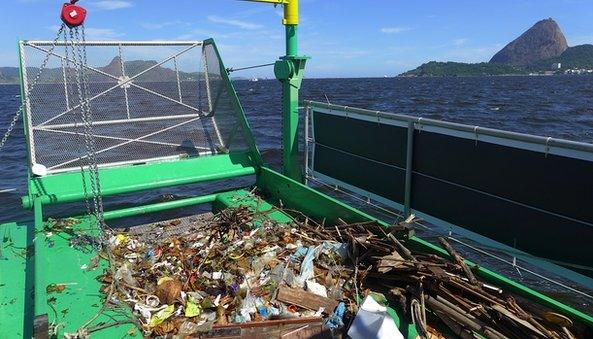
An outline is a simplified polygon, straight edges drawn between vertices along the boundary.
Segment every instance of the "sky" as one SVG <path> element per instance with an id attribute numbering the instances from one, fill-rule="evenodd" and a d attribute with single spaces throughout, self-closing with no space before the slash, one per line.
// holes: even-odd
<path id="1" fill-rule="evenodd" d="M 443 61 L 475 62 L 488 61 L 491 56 L 539 20 L 551 17 L 558 22 L 571 46 L 586 43 L 593 43 L 593 0 L 449 0 L 414 0 L 300 0 L 299 52 L 312 58 L 307 64 L 306 77 L 372 77 L 393 76 L 432 60 Z M 282 9 L 269 5 L 227 0 L 81 0 L 79 4 L 88 10 L 86 25 L 87 39 L 100 40 L 200 40 L 212 37 L 217 41 L 226 66 L 236 68 L 272 62 L 284 53 L 284 28 L 281 24 Z M 0 0 L 0 66 L 17 66 L 16 42 L 20 39 L 53 39 L 60 23 L 59 11 L 64 0 Z M 271 67 L 242 72 L 240 76 L 273 78 Z"/>

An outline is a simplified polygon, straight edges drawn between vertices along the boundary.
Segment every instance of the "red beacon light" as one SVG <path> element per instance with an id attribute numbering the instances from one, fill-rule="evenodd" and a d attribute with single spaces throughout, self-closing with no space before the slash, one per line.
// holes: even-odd
<path id="1" fill-rule="evenodd" d="M 86 10 L 80 6 L 76 5 L 77 0 L 71 0 L 70 3 L 65 3 L 62 8 L 61 13 L 61 19 L 69 28 L 73 28 L 79 26 L 83 24 L 86 17 Z"/>

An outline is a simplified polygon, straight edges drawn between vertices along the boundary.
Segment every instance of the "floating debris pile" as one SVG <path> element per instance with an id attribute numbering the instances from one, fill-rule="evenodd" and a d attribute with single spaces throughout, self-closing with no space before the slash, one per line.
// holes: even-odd
<path id="1" fill-rule="evenodd" d="M 125 303 L 132 309 L 137 322 L 147 336 L 169 335 L 215 337 L 224 329 L 239 328 L 244 330 L 252 324 L 301 325 L 286 332 L 289 327 L 277 328 L 265 335 L 306 331 L 308 336 L 339 336 L 347 334 L 355 338 L 362 333 L 379 333 L 396 329 L 385 308 L 387 304 L 400 308 L 422 338 L 438 338 L 453 334 L 465 338 L 473 338 L 476 333 L 491 338 L 523 338 L 527 337 L 572 338 L 572 322 L 559 314 L 524 308 L 514 297 L 499 288 L 485 284 L 476 278 L 463 259 L 444 239 L 439 239 L 453 259 L 447 260 L 430 254 L 412 253 L 399 239 L 402 233 L 409 232 L 409 221 L 387 228 L 372 222 L 349 224 L 342 222 L 329 228 L 295 211 L 281 210 L 294 218 L 291 224 L 278 223 L 265 214 L 242 207 L 226 209 L 217 214 L 167 222 L 151 229 L 136 229 L 112 235 L 104 254 L 110 261 L 111 269 L 101 276 L 107 303 Z M 382 326 L 368 329 L 369 321 Z"/>

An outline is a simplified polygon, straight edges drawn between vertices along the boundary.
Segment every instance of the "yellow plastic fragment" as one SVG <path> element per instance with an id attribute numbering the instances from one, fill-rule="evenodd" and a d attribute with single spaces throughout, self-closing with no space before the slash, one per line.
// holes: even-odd
<path id="1" fill-rule="evenodd" d="M 174 305 L 170 305 L 163 309 L 161 310 L 152 316 L 149 322 L 149 327 L 153 328 L 164 322 L 167 319 L 174 313 Z"/>
<path id="2" fill-rule="evenodd" d="M 130 238 L 123 234 L 117 234 L 116 237 L 116 244 L 117 246 L 121 245 L 125 245 L 128 243 L 129 239 Z"/>
<path id="3" fill-rule="evenodd" d="M 187 300 L 185 311 L 185 317 L 188 318 L 199 316 L 201 313 L 201 309 L 200 305 L 197 304 L 193 297 L 189 296 Z"/>
<path id="4" fill-rule="evenodd" d="M 168 281 L 170 281 L 174 280 L 173 278 L 169 277 L 164 277 L 160 278 L 157 282 L 157 285 L 160 285 Z"/>

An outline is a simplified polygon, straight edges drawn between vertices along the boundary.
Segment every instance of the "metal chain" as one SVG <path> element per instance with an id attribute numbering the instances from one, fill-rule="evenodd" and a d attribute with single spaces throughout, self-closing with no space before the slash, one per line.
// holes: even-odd
<path id="1" fill-rule="evenodd" d="M 86 53 L 84 26 L 79 26 L 82 28 L 77 27 L 70 30 L 70 36 L 72 48 L 72 52 L 76 68 L 76 75 L 75 75 L 82 121 L 84 128 L 84 137 L 88 169 L 89 181 L 91 186 L 93 205 L 92 213 L 101 228 L 105 226 L 103 215 L 103 203 L 101 194 L 94 136 L 92 127 L 93 121 L 92 113 L 89 101 L 88 75 L 86 71 L 87 58 Z M 86 180 L 83 180 L 83 185 L 86 185 Z"/>
<path id="2" fill-rule="evenodd" d="M 69 44 L 72 49 L 72 56 L 75 72 L 74 76 L 79 100 L 79 106 L 82 112 L 83 101 L 82 88 L 80 84 L 79 76 L 78 67 L 79 60 L 75 44 L 76 44 L 73 28 L 69 30 L 70 41 L 66 45 L 66 51 Z M 83 192 L 88 214 L 91 215 L 95 215 L 90 205 L 90 201 L 84 168 L 82 161 L 81 160 L 80 165 L 81 172 Z M 65 32 L 65 38 L 67 41 L 67 35 Z M 85 146 L 86 144 L 86 134 L 85 136 Z M 76 121 L 75 115 L 73 118 Z M 82 120 L 84 121 L 84 116 Z"/>
<path id="3" fill-rule="evenodd" d="M 25 89 L 25 96 L 24 101 L 28 100 L 29 95 L 39 80 L 43 72 L 47 65 L 52 54 L 64 30 L 66 24 L 62 24 L 59 29 L 57 34 L 44 59 L 34 79 L 29 87 Z M 0 151 L 2 150 L 15 127 L 24 109 L 24 103 L 22 103 L 12 119 L 10 124 L 1 141 L 0 142 Z"/>
<path id="4" fill-rule="evenodd" d="M 96 207 L 98 210 L 100 218 L 99 219 L 101 226 L 106 226 L 103 216 L 104 212 L 103 203 L 101 192 L 101 189 L 99 177 L 98 162 L 96 158 L 96 149 L 94 140 L 92 114 L 89 101 L 88 102 L 89 92 L 88 86 L 89 80 L 88 72 L 83 72 L 83 83 L 85 91 L 89 124 L 89 131 L 91 136 L 93 136 L 92 141 L 92 152 L 89 158 L 89 167 L 92 167 L 92 171 L 94 176 L 94 191 L 96 202 Z M 85 25 L 80 26 L 82 36 L 83 48 L 83 64 L 86 69 L 87 61 L 87 57 L 86 44 Z"/>
<path id="5" fill-rule="evenodd" d="M 68 42 L 68 34 L 65 30 L 64 32 L 65 58 L 65 84 L 66 88 L 75 81 L 71 80 L 69 49 L 69 46 L 72 46 L 73 60 L 74 58 L 74 41 Z M 86 183 L 86 179 L 83 162 L 81 160 L 80 165 L 81 178 L 82 180 L 83 195 L 88 215 L 93 215 L 90 203 L 89 198 L 88 188 Z M 81 142 L 80 137 L 80 133 L 76 133 L 76 144 L 78 148 L 79 154 L 82 153 Z M 76 115 L 72 114 L 72 121 L 75 127 L 78 125 L 78 121 L 76 119 Z"/>
<path id="6" fill-rule="evenodd" d="M 0 150 L 2 150 L 5 144 L 12 132 L 15 126 L 18 121 L 23 110 L 23 105 L 21 105 L 14 116 L 10 124 L 1 141 L 0 142 Z"/>

